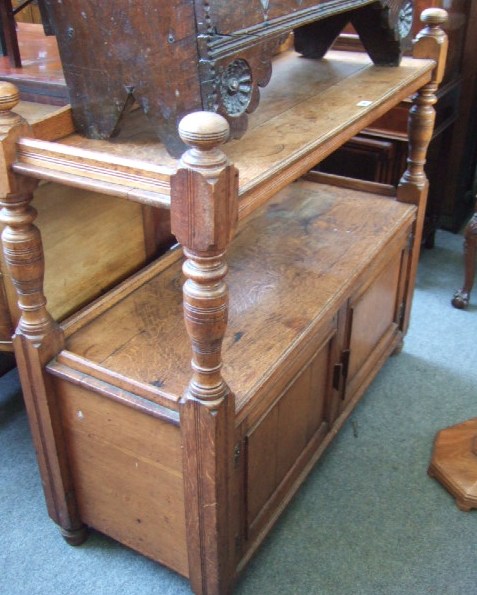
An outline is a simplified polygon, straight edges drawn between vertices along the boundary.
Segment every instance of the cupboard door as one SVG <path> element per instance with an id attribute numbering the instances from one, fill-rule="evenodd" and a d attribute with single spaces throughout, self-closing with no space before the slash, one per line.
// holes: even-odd
<path id="1" fill-rule="evenodd" d="M 268 411 L 245 436 L 246 450 L 245 488 L 246 494 L 246 522 L 248 537 L 257 532 L 273 515 L 285 494 L 289 494 L 290 488 L 312 456 L 328 430 L 329 426 L 328 415 L 333 392 L 332 381 L 332 367 L 336 358 L 335 349 L 336 328 L 331 338 L 319 347 L 300 371 L 288 384 Z"/>
<path id="2" fill-rule="evenodd" d="M 347 326 L 348 340 L 348 349 L 343 351 L 346 355 L 346 382 L 344 394 L 344 405 L 353 398 L 363 393 L 381 366 L 383 361 L 396 347 L 401 341 L 401 334 L 399 328 L 405 282 L 407 255 L 407 250 L 403 248 L 393 254 L 371 280 L 363 284 L 361 288 L 351 299 L 349 305 Z"/>

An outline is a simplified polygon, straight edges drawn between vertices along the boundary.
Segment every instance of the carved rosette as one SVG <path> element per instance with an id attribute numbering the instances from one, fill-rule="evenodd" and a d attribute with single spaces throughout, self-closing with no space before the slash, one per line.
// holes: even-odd
<path id="1" fill-rule="evenodd" d="M 410 46 L 411 42 L 414 11 L 414 4 L 413 0 L 381 0 L 380 2 L 372 5 L 371 8 L 379 11 L 381 15 L 380 22 L 381 29 L 388 31 L 388 39 L 401 43 L 401 49 Z"/>
<path id="2" fill-rule="evenodd" d="M 241 116 L 247 109 L 250 104 L 252 97 L 252 73 L 249 65 L 244 59 L 237 59 L 229 64 L 222 74 L 220 82 L 220 93 L 223 106 L 227 115 L 233 117 Z"/>
<path id="3" fill-rule="evenodd" d="M 383 18 L 383 26 L 393 31 L 396 39 L 400 40 L 404 40 L 409 38 L 411 34 L 413 22 L 414 4 L 412 0 L 388 0 L 380 2 L 385 6 L 388 5 L 389 9 L 382 12 Z"/>
<path id="4" fill-rule="evenodd" d="M 412 1 L 408 0 L 400 7 L 397 17 L 397 22 L 396 26 L 398 34 L 401 39 L 407 38 L 410 34 L 412 29 L 413 19 L 413 11 L 414 9 Z"/>
<path id="5" fill-rule="evenodd" d="M 224 117 L 229 122 L 231 138 L 239 138 L 245 133 L 248 123 L 248 115 L 258 107 L 260 99 L 260 87 L 265 87 L 270 81 L 272 74 L 272 58 L 282 40 L 281 36 L 263 43 L 259 46 L 244 52 L 240 58 L 230 59 L 223 59 L 214 64 L 213 70 L 215 74 L 213 89 L 210 90 L 214 98 L 213 105 L 210 104 L 211 96 L 209 96 L 207 109 L 211 109 Z"/>
<path id="6" fill-rule="evenodd" d="M 413 0 L 382 0 L 357 10 L 350 20 L 355 27 L 365 48 L 375 64 L 398 65 L 405 50 L 411 48 L 414 5 Z"/>

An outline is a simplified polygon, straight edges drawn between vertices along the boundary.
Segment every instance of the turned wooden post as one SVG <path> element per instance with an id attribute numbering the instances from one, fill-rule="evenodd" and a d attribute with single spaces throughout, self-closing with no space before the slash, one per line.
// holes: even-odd
<path id="1" fill-rule="evenodd" d="M 236 169 L 230 164 L 218 146 L 228 138 L 229 128 L 225 119 L 215 113 L 199 112 L 185 117 L 180 123 L 179 133 L 183 141 L 191 147 L 182 157 L 177 174 L 172 178 L 171 216 L 173 232 L 184 248 L 186 259 L 183 268 L 186 279 L 183 290 L 185 324 L 192 344 L 192 377 L 181 402 L 181 425 L 183 432 L 183 459 L 190 580 L 195 593 L 224 594 L 230 590 L 234 575 L 235 535 L 231 503 L 232 497 L 233 453 L 235 430 L 235 399 L 221 374 L 221 347 L 227 324 L 228 306 L 228 293 L 224 279 L 228 270 L 223 255 L 232 238 L 237 221 L 238 178 Z"/>
<path id="2" fill-rule="evenodd" d="M 49 514 L 61 527 L 66 540 L 74 544 L 84 539 L 83 529 L 77 513 L 63 447 L 58 414 L 52 401 L 52 393 L 42 367 L 63 347 L 63 338 L 61 330 L 48 313 L 43 289 L 44 261 L 40 231 L 32 224 L 36 217 L 36 210 L 30 205 L 37 181 L 14 173 L 11 167 L 15 160 L 16 142 L 21 136 L 31 136 L 32 132 L 24 119 L 11 111 L 19 101 L 18 89 L 10 83 L 0 83 L 0 134 L 2 170 L 4 174 L 0 180 L 0 220 L 5 226 L 2 235 L 2 244 L 5 264 L 16 292 L 20 316 L 13 342 L 22 388 L 39 465 Z"/>
<path id="3" fill-rule="evenodd" d="M 413 57 L 418 58 L 434 59 L 436 64 L 431 81 L 419 90 L 413 98 L 413 104 L 409 112 L 408 133 L 409 142 L 408 149 L 407 168 L 400 181 L 397 192 L 397 197 L 400 201 L 416 205 L 418 209 L 416 222 L 413 232 L 412 250 L 409 262 L 409 285 L 407 289 L 407 296 L 402 324 L 402 332 L 406 332 L 409 325 L 410 313 L 416 273 L 419 258 L 421 241 L 428 194 L 428 180 L 424 169 L 428 147 L 433 134 L 435 119 L 435 112 L 434 105 L 437 101 L 436 92 L 444 74 L 448 43 L 447 36 L 440 26 L 447 21 L 447 11 L 436 8 L 423 10 L 421 20 L 426 26 L 417 36 L 414 42 Z"/>

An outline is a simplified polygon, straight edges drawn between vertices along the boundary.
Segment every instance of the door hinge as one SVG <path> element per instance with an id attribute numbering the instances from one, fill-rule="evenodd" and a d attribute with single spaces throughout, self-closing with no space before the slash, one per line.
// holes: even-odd
<path id="1" fill-rule="evenodd" d="M 241 444 L 240 442 L 236 444 L 234 448 L 233 459 L 234 468 L 238 468 L 240 464 L 241 454 Z"/>
<path id="2" fill-rule="evenodd" d="M 346 379 L 348 375 L 349 366 L 350 358 L 350 349 L 344 349 L 342 353 L 341 358 L 341 362 L 343 367 L 342 372 L 343 378 Z"/>
<path id="3" fill-rule="evenodd" d="M 342 367 L 342 363 L 338 363 L 334 365 L 333 372 L 333 387 L 337 392 L 341 389 Z"/>
<path id="4" fill-rule="evenodd" d="M 237 556 L 241 555 L 242 551 L 242 545 L 243 541 L 241 536 L 240 535 L 236 535 L 235 538 L 235 551 Z"/>
<path id="5" fill-rule="evenodd" d="M 402 330 L 404 324 L 405 310 L 405 303 L 404 301 L 400 304 L 397 317 L 397 321 L 398 327 Z"/>
<path id="6" fill-rule="evenodd" d="M 350 358 L 350 349 L 342 350 L 340 362 L 334 365 L 333 370 L 333 388 L 337 391 L 342 393 L 342 398 L 344 398 L 345 391 L 343 389 L 344 382 L 345 382 L 348 375 L 349 364 Z"/>

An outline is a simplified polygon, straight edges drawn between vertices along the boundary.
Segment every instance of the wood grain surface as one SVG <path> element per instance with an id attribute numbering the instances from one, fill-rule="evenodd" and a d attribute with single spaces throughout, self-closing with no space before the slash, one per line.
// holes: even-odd
<path id="1" fill-rule="evenodd" d="M 399 68 L 374 66 L 367 56 L 349 52 L 331 52 L 321 61 L 303 58 L 289 50 L 279 55 L 274 63 L 272 81 L 262 92 L 260 110 L 251 115 L 247 135 L 239 140 L 229 141 L 224 150 L 240 171 L 241 218 L 251 212 L 276 192 L 304 173 L 339 146 L 386 111 L 398 101 L 410 95 L 430 79 L 433 61 L 404 58 Z M 170 192 L 169 181 L 176 168 L 176 163 L 157 139 L 141 112 L 137 110 L 132 113 L 117 138 L 105 141 L 88 139 L 68 131 L 60 143 L 28 139 L 21 140 L 15 170 L 22 173 L 150 203 L 167 206 Z"/>
<path id="2" fill-rule="evenodd" d="M 317 328 L 333 315 L 359 278 L 386 246 L 393 234 L 411 221 L 415 211 L 414 207 L 372 195 L 304 182 L 298 182 L 277 196 L 271 203 L 249 219 L 232 244 L 228 259 L 230 271 L 227 279 L 230 289 L 230 310 L 228 327 L 224 342 L 224 375 L 237 396 L 237 407 L 242 410 L 257 389 L 303 337 Z M 190 348 L 182 320 L 182 284 L 184 279 L 178 252 L 178 261 L 67 339 L 67 349 L 108 369 L 140 381 L 162 387 L 169 393 L 181 395 L 189 379 Z"/>

